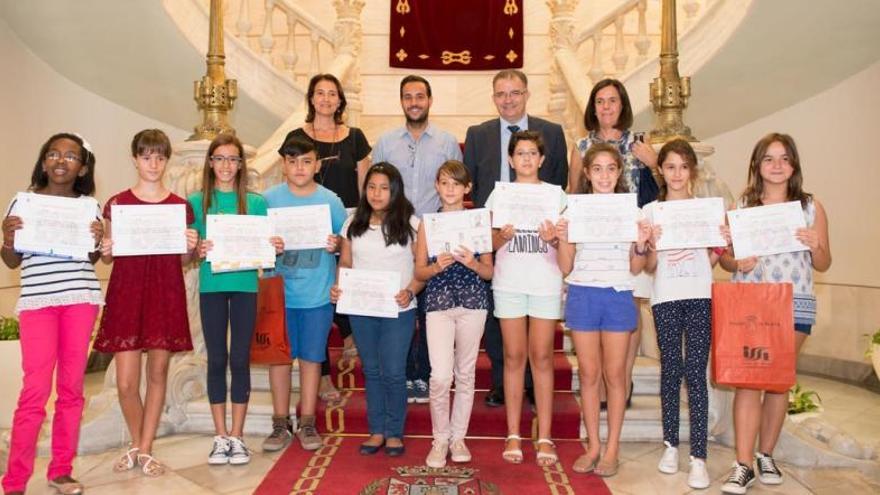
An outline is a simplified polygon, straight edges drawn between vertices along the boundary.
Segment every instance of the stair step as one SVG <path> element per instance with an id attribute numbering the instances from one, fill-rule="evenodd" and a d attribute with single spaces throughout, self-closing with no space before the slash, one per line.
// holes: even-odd
<path id="1" fill-rule="evenodd" d="M 646 442 L 662 442 L 662 418 L 659 397 L 643 396 L 634 396 L 631 408 L 626 411 L 621 437 L 621 441 Z M 348 402 L 328 406 L 321 403 L 318 413 L 320 432 L 325 433 L 331 429 L 336 433 L 366 433 L 365 401 L 363 391 L 345 391 Z M 554 405 L 553 438 L 586 438 L 586 433 L 580 414 L 578 395 L 567 392 L 555 392 Z M 484 392 L 476 392 L 468 436 L 481 437 L 506 437 L 505 411 L 503 407 L 491 408 L 484 405 Z M 272 405 L 270 393 L 265 391 L 252 391 L 245 429 L 251 435 L 268 435 L 272 430 Z M 186 408 L 187 422 L 187 431 L 211 433 L 213 429 L 210 407 L 206 399 L 188 403 Z M 407 410 L 406 435 L 430 435 L 432 431 L 428 404 L 410 404 Z M 524 436 L 532 434 L 534 417 L 528 402 L 523 402 L 521 431 Z M 682 401 L 680 416 L 680 440 L 684 442 L 689 440 L 689 420 L 686 402 Z M 608 435 L 605 420 L 607 414 L 603 411 L 600 415 L 600 434 L 603 439 Z M 299 402 L 295 393 L 291 400 L 292 404 Z M 296 410 L 291 410 L 291 416 L 296 418 Z"/>

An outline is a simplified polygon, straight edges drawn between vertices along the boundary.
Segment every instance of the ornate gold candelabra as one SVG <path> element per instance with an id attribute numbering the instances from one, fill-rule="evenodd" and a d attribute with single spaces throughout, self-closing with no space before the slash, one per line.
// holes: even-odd
<path id="1" fill-rule="evenodd" d="M 657 119 L 655 127 L 650 133 L 651 143 L 661 144 L 674 138 L 682 138 L 692 142 L 697 140 L 691 133 L 690 128 L 684 124 L 683 114 L 691 94 L 689 77 L 680 77 L 678 69 L 677 34 L 676 17 L 676 0 L 662 0 L 660 74 L 650 85 L 651 100 Z"/>
<path id="2" fill-rule="evenodd" d="M 202 123 L 194 128 L 194 133 L 187 141 L 202 140 L 210 140 L 222 133 L 235 134 L 235 130 L 228 122 L 227 114 L 233 108 L 233 103 L 237 96 L 237 82 L 233 79 L 225 79 L 225 60 L 222 15 L 222 0 L 211 0 L 210 10 L 209 47 L 206 59 L 207 65 L 207 74 L 200 80 L 194 82 L 194 98 L 203 116 Z"/>

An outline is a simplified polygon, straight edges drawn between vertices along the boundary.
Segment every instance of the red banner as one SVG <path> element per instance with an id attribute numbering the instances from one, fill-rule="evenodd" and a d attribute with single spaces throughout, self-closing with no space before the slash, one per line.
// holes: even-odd
<path id="1" fill-rule="evenodd" d="M 391 67 L 441 70 L 496 70 L 523 67 L 523 0 L 391 0 L 389 63 Z"/>

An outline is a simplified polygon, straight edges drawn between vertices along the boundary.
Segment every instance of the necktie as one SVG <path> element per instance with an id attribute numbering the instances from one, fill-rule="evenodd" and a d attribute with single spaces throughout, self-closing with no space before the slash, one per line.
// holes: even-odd
<path id="1" fill-rule="evenodd" d="M 512 133 L 510 134 L 515 134 L 515 133 L 520 131 L 520 127 L 517 125 L 510 125 L 506 128 Z"/>

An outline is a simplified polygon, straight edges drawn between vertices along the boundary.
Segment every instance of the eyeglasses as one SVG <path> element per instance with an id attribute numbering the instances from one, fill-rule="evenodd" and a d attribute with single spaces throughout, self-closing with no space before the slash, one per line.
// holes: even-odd
<path id="1" fill-rule="evenodd" d="M 515 90 L 508 92 L 498 91 L 493 94 L 494 98 L 499 99 L 508 99 L 506 98 L 518 99 L 526 94 L 526 90 Z"/>
<path id="2" fill-rule="evenodd" d="M 56 151 L 50 151 L 45 154 L 45 161 L 50 162 L 55 162 L 63 160 L 69 164 L 73 164 L 81 162 L 81 157 L 76 154 L 72 152 L 65 153 L 63 156 L 60 152 Z"/>
<path id="3" fill-rule="evenodd" d="M 241 164 L 242 160 L 239 156 L 230 156 L 214 155 L 209 158 L 211 162 L 216 165 L 220 165 L 224 162 L 227 162 L 233 165 L 237 166 Z"/>

